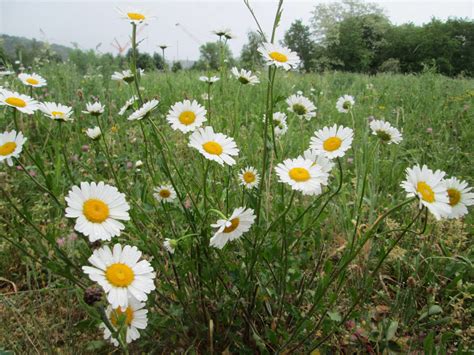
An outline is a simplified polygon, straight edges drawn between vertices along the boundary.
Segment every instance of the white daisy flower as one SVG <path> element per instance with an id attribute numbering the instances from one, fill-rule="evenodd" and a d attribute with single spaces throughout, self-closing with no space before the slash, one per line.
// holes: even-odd
<path id="1" fill-rule="evenodd" d="M 178 243 L 178 241 L 174 239 L 165 238 L 164 242 L 163 243 L 164 248 L 171 254 L 174 254 L 176 248 Z"/>
<path id="2" fill-rule="evenodd" d="M 157 106 L 159 102 L 158 100 L 154 99 L 143 104 L 141 108 L 140 108 L 129 116 L 127 120 L 139 120 L 143 119 L 146 115 L 153 111 Z"/>
<path id="3" fill-rule="evenodd" d="M 109 305 L 106 310 L 106 314 L 109 322 L 117 332 L 122 324 L 120 322 L 123 317 L 124 320 L 123 326 L 126 326 L 126 343 L 128 344 L 140 337 L 139 329 L 146 329 L 148 320 L 147 315 L 148 311 L 145 307 L 145 303 L 141 303 L 131 296 L 128 301 L 128 305 L 123 311 L 121 307 L 114 308 Z M 118 340 L 113 337 L 111 332 L 103 322 L 100 326 L 104 332 L 104 339 L 110 341 L 115 346 L 119 346 Z"/>
<path id="4" fill-rule="evenodd" d="M 220 80 L 219 77 L 215 76 L 209 77 L 211 76 L 200 76 L 199 79 L 201 81 L 209 83 L 207 84 L 212 84 Z"/>
<path id="5" fill-rule="evenodd" d="M 130 8 L 126 10 L 117 9 L 117 10 L 121 16 L 121 18 L 127 20 L 132 24 L 136 25 L 147 22 L 148 21 L 154 17 L 149 14 L 149 12 L 142 9 Z"/>
<path id="6" fill-rule="evenodd" d="M 370 122 L 370 127 L 372 131 L 372 134 L 378 136 L 383 143 L 390 144 L 394 143 L 395 144 L 399 144 L 402 140 L 402 135 L 399 130 L 392 126 L 388 122 L 380 120 L 374 120 Z"/>
<path id="7" fill-rule="evenodd" d="M 72 107 L 67 106 L 51 102 L 44 102 L 39 104 L 39 110 L 43 112 L 46 116 L 54 120 L 63 121 L 74 121 L 71 117 L 73 113 Z"/>
<path id="8" fill-rule="evenodd" d="M 162 202 L 166 202 L 170 203 L 174 201 L 176 199 L 177 195 L 177 194 L 172 185 L 164 185 L 154 188 L 154 192 L 155 192 L 153 195 L 157 201 Z"/>
<path id="9" fill-rule="evenodd" d="M 4 132 L 0 134 L 0 162 L 6 161 L 9 166 L 13 166 L 13 162 L 12 158 L 18 158 L 22 151 L 23 145 L 27 139 L 23 136 L 22 132 L 17 132 L 15 130 L 8 132 Z"/>
<path id="10" fill-rule="evenodd" d="M 123 107 L 122 107 L 118 113 L 118 115 L 122 116 L 138 99 L 139 98 L 135 95 L 134 95 L 128 100 L 127 100 Z"/>
<path id="11" fill-rule="evenodd" d="M 38 109 L 38 102 L 32 98 L 26 95 L 21 94 L 4 89 L 0 90 L 0 105 L 6 105 L 15 108 L 19 111 L 30 115 L 34 113 L 34 111 Z"/>
<path id="12" fill-rule="evenodd" d="M 237 156 L 239 151 L 233 138 L 228 137 L 221 133 L 215 133 L 212 127 L 199 128 L 191 134 L 188 146 L 196 149 L 207 159 L 215 161 L 223 166 L 224 164 L 234 165 L 235 161 L 231 156 Z"/>
<path id="13" fill-rule="evenodd" d="M 65 199 L 67 203 L 66 214 L 65 216 L 69 218 L 76 218 L 75 230 L 89 237 L 90 243 L 98 240 L 111 240 L 112 237 L 119 236 L 125 227 L 119 220 L 123 220 L 127 221 L 130 219 L 128 211 L 130 207 L 126 201 L 125 194 L 119 192 L 116 187 L 99 182 L 98 184 L 95 183 L 81 182 L 80 187 L 74 185 Z"/>
<path id="14" fill-rule="evenodd" d="M 277 44 L 268 43 L 264 43 L 257 49 L 262 55 L 265 60 L 267 65 L 274 65 L 283 68 L 284 70 L 288 70 L 297 68 L 300 62 L 300 59 L 296 52 L 294 52 L 287 48 Z"/>
<path id="15" fill-rule="evenodd" d="M 316 116 L 315 109 L 316 111 L 316 106 L 307 98 L 301 95 L 297 94 L 298 95 L 291 95 L 286 101 L 289 111 L 294 113 L 300 118 L 304 118 L 309 121 L 312 118 Z"/>
<path id="16" fill-rule="evenodd" d="M 418 164 L 411 168 L 406 168 L 406 180 L 400 184 L 407 193 L 407 197 L 418 197 L 420 202 L 420 208 L 425 205 L 428 209 L 438 220 L 449 215 L 452 211 L 445 181 L 443 180 L 445 173 L 439 170 L 434 172 L 425 165 L 423 165 L 421 169 Z"/>
<path id="17" fill-rule="evenodd" d="M 128 307 L 130 298 L 133 297 L 138 301 L 146 301 L 149 293 L 156 288 L 154 282 L 156 275 L 148 260 L 144 260 L 138 261 L 143 254 L 134 246 L 126 245 L 122 248 L 121 244 L 115 244 L 112 251 L 108 245 L 95 250 L 88 260 L 93 266 L 83 266 L 82 269 L 85 274 L 88 274 L 90 279 L 96 282 L 103 288 L 109 302 L 113 309 L 120 307 L 125 310 Z"/>
<path id="18" fill-rule="evenodd" d="M 336 103 L 336 107 L 339 112 L 342 113 L 348 113 L 355 103 L 354 97 L 353 97 L 349 95 L 344 95 L 338 99 Z"/>
<path id="19" fill-rule="evenodd" d="M 119 72 L 114 72 L 111 77 L 111 80 L 118 81 L 122 81 L 128 84 L 134 81 L 134 76 L 131 70 L 128 70 L 130 69 Z"/>
<path id="20" fill-rule="evenodd" d="M 322 129 L 315 132 L 310 142 L 310 148 L 316 150 L 317 153 L 325 156 L 330 159 L 344 156 L 346 151 L 351 147 L 353 136 L 353 130 L 346 127 L 335 125 L 331 127 L 325 127 Z"/>
<path id="21" fill-rule="evenodd" d="M 9 70 L 1 70 L 0 73 L 0 77 L 7 76 L 14 74 L 14 72 Z"/>
<path id="22" fill-rule="evenodd" d="M 318 152 L 312 149 L 307 149 L 309 150 L 304 151 L 303 155 L 304 159 L 312 161 L 314 165 L 321 167 L 322 171 L 329 174 L 333 168 L 335 164 L 335 163 L 324 156 L 325 155 L 318 154 Z"/>
<path id="23" fill-rule="evenodd" d="M 43 87 L 47 85 L 47 81 L 42 77 L 39 75 L 35 73 L 30 74 L 22 73 L 18 75 L 19 80 L 20 80 L 24 85 L 34 87 Z"/>
<path id="24" fill-rule="evenodd" d="M 234 38 L 234 36 L 230 30 L 231 29 L 225 28 L 226 29 L 222 28 L 223 29 L 214 30 L 213 33 L 220 37 L 225 37 L 226 39 L 230 39 Z"/>
<path id="25" fill-rule="evenodd" d="M 87 103 L 86 106 L 86 111 L 82 111 L 82 113 L 87 114 L 93 115 L 94 116 L 98 116 L 100 115 L 104 112 L 105 108 L 106 107 L 99 102 L 95 102 L 93 103 Z"/>
<path id="26" fill-rule="evenodd" d="M 288 128 L 287 121 L 287 116 L 285 113 L 281 112 L 274 112 L 273 115 L 273 120 L 274 132 L 276 137 L 279 137 L 283 135 L 287 132 Z M 265 121 L 265 116 L 264 114 L 263 121 L 264 123 Z"/>
<path id="27" fill-rule="evenodd" d="M 258 186 L 259 180 L 260 182 L 260 177 L 257 171 L 254 167 L 247 166 L 247 167 L 241 170 L 239 174 L 240 184 L 248 189 L 254 188 L 254 187 Z"/>
<path id="28" fill-rule="evenodd" d="M 327 185 L 328 179 L 328 173 L 324 172 L 320 166 L 314 164 L 313 160 L 309 160 L 302 157 L 299 157 L 295 159 L 287 159 L 275 167 L 275 170 L 279 178 L 279 181 L 290 185 L 293 190 L 300 191 L 306 195 L 313 195 L 321 193 L 322 189 L 322 185 Z"/>
<path id="29" fill-rule="evenodd" d="M 245 233 L 249 231 L 255 219 L 255 215 L 253 209 L 247 209 L 244 207 L 239 207 L 234 210 L 231 216 L 227 219 L 219 219 L 215 224 L 211 224 L 211 227 L 218 229 L 210 240 L 210 246 L 220 249 L 222 249 L 228 241 L 234 240 L 240 237 Z"/>
<path id="30" fill-rule="evenodd" d="M 472 188 L 468 186 L 467 182 L 458 179 L 454 177 L 447 180 L 446 178 L 445 182 L 449 199 L 449 203 L 451 207 L 451 212 L 447 216 L 448 219 L 460 218 L 468 213 L 468 206 L 474 205 L 474 193 L 472 192 Z"/>
<path id="31" fill-rule="evenodd" d="M 101 132 L 100 127 L 96 126 L 92 128 L 88 128 L 85 132 L 88 137 L 94 140 L 101 136 Z"/>
<path id="32" fill-rule="evenodd" d="M 242 84 L 247 85 L 245 84 L 254 85 L 260 83 L 260 82 L 257 76 L 253 75 L 251 71 L 246 71 L 245 69 L 241 69 L 240 71 L 235 67 L 231 68 L 231 72 L 236 79 Z"/>
<path id="33" fill-rule="evenodd" d="M 173 130 L 179 130 L 184 133 L 187 133 L 193 131 L 197 128 L 202 126 L 203 122 L 207 121 L 206 116 L 207 110 L 196 101 L 184 100 L 184 101 L 175 103 L 170 109 L 166 118 L 168 122 Z"/>

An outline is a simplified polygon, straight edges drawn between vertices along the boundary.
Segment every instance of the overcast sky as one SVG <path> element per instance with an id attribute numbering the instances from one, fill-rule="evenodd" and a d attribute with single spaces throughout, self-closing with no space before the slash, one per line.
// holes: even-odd
<path id="1" fill-rule="evenodd" d="M 171 47 L 167 50 L 167 59 L 197 59 L 199 55 L 199 44 L 217 39 L 210 31 L 221 27 L 230 28 L 237 38 L 229 42 L 234 55 L 238 55 L 242 46 L 246 41 L 246 32 L 257 27 L 242 0 L 186 1 L 176 0 L 132 1 L 92 0 L 74 1 L 66 0 L 46 1 L 38 0 L 34 1 L 0 0 L 0 33 L 37 39 L 70 46 L 74 41 L 83 49 L 92 49 L 101 43 L 98 51 L 118 53 L 111 43 L 116 39 L 122 45 L 127 44 L 130 34 L 131 26 L 121 18 L 116 9 L 130 9 L 131 6 L 146 10 L 155 17 L 140 33 L 139 38 L 144 40 L 139 48 L 148 52 L 159 51 L 158 44 L 166 44 Z M 399 24 L 409 22 L 420 24 L 427 22 L 433 17 L 444 19 L 451 17 L 464 17 L 473 18 L 474 1 L 464 0 L 439 0 L 435 1 L 421 0 L 409 1 L 385 0 L 378 2 L 393 23 Z M 283 18 L 278 33 L 278 39 L 296 18 L 308 23 L 315 4 L 328 1 L 322 0 L 305 1 L 299 0 L 285 0 Z M 250 0 L 252 5 L 265 31 L 270 32 L 277 0 Z"/>

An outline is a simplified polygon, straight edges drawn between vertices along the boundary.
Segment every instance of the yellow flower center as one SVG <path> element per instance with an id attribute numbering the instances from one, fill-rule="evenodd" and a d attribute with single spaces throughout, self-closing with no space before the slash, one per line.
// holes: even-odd
<path id="1" fill-rule="evenodd" d="M 460 202 L 461 198 L 461 193 L 457 189 L 451 188 L 447 190 L 449 198 L 449 203 L 451 206 L 455 206 Z"/>
<path id="2" fill-rule="evenodd" d="M 254 182 L 256 178 L 254 173 L 250 171 L 248 171 L 243 174 L 243 178 L 246 183 L 250 183 Z"/>
<path id="3" fill-rule="evenodd" d="M 8 142 L 0 146 L 0 155 L 3 156 L 7 156 L 13 153 L 17 146 L 18 145 L 14 142 Z"/>
<path id="4" fill-rule="evenodd" d="M 83 213 L 87 220 L 93 223 L 101 223 L 105 221 L 109 216 L 109 208 L 107 204 L 102 201 L 98 199 L 89 199 L 83 203 Z"/>
<path id="5" fill-rule="evenodd" d="M 281 63 L 287 62 L 288 60 L 287 56 L 281 53 L 277 52 L 272 52 L 268 55 L 274 60 Z"/>
<path id="6" fill-rule="evenodd" d="M 130 306 L 128 307 L 127 307 L 125 311 L 121 311 L 121 307 L 119 307 L 112 311 L 111 315 L 110 320 L 113 326 L 117 328 L 118 324 L 118 321 L 121 316 L 125 314 L 125 325 L 130 326 L 133 320 L 133 311 Z"/>
<path id="7" fill-rule="evenodd" d="M 223 233 L 230 233 L 234 231 L 239 225 L 240 221 L 239 218 L 235 218 L 231 220 L 230 221 L 231 225 L 229 227 L 225 227 L 223 231 Z"/>
<path id="8" fill-rule="evenodd" d="M 223 150 L 222 146 L 218 143 L 214 141 L 211 141 L 204 143 L 202 146 L 205 151 L 210 154 L 214 155 L 218 155 L 222 154 Z"/>
<path id="9" fill-rule="evenodd" d="M 170 191 L 166 189 L 163 189 L 159 191 L 159 195 L 163 198 L 167 198 L 170 197 L 171 193 Z"/>
<path id="10" fill-rule="evenodd" d="M 194 112 L 190 111 L 183 111 L 179 116 L 179 120 L 182 124 L 187 125 L 194 123 L 196 116 Z"/>
<path id="11" fill-rule="evenodd" d="M 423 200 L 427 202 L 431 203 L 435 202 L 435 196 L 434 192 L 430 186 L 425 182 L 424 181 L 420 181 L 417 185 L 417 192 L 421 195 Z"/>
<path id="12" fill-rule="evenodd" d="M 5 102 L 8 104 L 12 106 L 19 107 L 24 107 L 26 106 L 26 102 L 20 98 L 14 97 L 10 97 L 5 100 Z"/>
<path id="13" fill-rule="evenodd" d="M 38 85 L 39 83 L 39 81 L 33 78 L 29 78 L 25 80 L 27 81 L 25 82 L 27 82 L 32 85 Z"/>
<path id="14" fill-rule="evenodd" d="M 114 263 L 107 267 L 106 272 L 105 270 L 105 275 L 110 284 L 116 287 L 127 287 L 133 282 L 134 278 L 134 273 L 132 269 L 128 265 L 121 263 Z"/>
<path id="15" fill-rule="evenodd" d="M 323 146 L 324 149 L 331 152 L 336 150 L 341 146 L 342 142 L 342 140 L 338 137 L 331 137 L 324 141 Z"/>
<path id="16" fill-rule="evenodd" d="M 138 13 L 131 12 L 127 13 L 127 17 L 128 16 L 130 20 L 140 21 L 145 20 L 145 16 L 144 15 L 139 13 Z"/>
<path id="17" fill-rule="evenodd" d="M 51 115 L 56 118 L 57 117 L 62 118 L 64 117 L 64 113 L 59 111 L 53 111 L 52 110 Z"/>
<path id="18" fill-rule="evenodd" d="M 304 168 L 293 168 L 289 171 L 289 175 L 292 180 L 299 182 L 303 182 L 309 180 L 311 176 L 308 170 Z"/>

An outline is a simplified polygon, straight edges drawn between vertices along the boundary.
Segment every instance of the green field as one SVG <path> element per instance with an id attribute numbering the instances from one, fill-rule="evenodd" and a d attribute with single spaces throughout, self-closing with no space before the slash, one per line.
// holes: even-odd
<path id="1" fill-rule="evenodd" d="M 407 226 L 419 210 L 415 200 L 377 224 L 380 216 L 405 199 L 406 192 L 400 187 L 407 167 L 422 163 L 473 184 L 474 80 L 452 79 L 428 72 L 418 75 L 367 75 L 344 73 L 305 74 L 277 71 L 273 92 L 273 110 L 288 113 L 288 132 L 274 142 L 268 139 L 268 171 L 261 197 L 257 189 L 244 190 L 237 179 L 240 169 L 250 165 L 261 171 L 264 152 L 264 118 L 268 84 L 266 69 L 262 68 L 259 85 L 245 87 L 227 73 L 211 88 L 212 101 L 207 124 L 235 140 L 240 151 L 233 167 L 210 163 L 188 144 L 187 135 L 171 129 L 165 118 L 170 106 L 185 99 L 195 99 L 207 108 L 208 102 L 201 97 L 208 90 L 196 71 L 148 72 L 141 78 L 140 91 L 145 100 L 159 99 L 159 106 L 146 120 L 130 121 L 116 113 L 134 91 L 134 86 L 110 81 L 111 68 L 99 68 L 86 78 L 71 64 L 53 64 L 42 67 L 38 72 L 48 80 L 47 88 L 32 89 L 35 100 L 62 103 L 74 107 L 74 122 L 59 123 L 38 112 L 32 115 L 17 114 L 17 126 L 28 139 L 15 167 L 0 164 L 0 314 L 0 349 L 16 352 L 109 353 L 115 348 L 102 338 L 100 311 L 107 303 L 104 297 L 92 307 L 83 301 L 84 289 L 94 284 L 80 269 L 96 247 L 80 234 L 74 235 L 74 221 L 65 217 L 65 197 L 72 186 L 84 181 L 107 182 L 126 194 L 132 219 L 125 223 L 125 230 L 112 241 L 138 246 L 156 271 L 156 290 L 147 298 L 148 326 L 139 339 L 128 346 L 129 353 L 203 353 L 310 352 L 392 352 L 461 353 L 473 348 L 472 294 L 474 221 L 472 212 L 463 219 L 436 221 L 429 213 L 426 230 L 421 216 L 409 232 Z M 327 192 L 320 198 L 293 193 L 288 185 L 279 182 L 273 168 L 287 158 L 295 158 L 306 150 L 315 131 L 335 123 L 355 129 L 352 147 L 341 160 L 342 178 L 336 166 L 332 171 Z M 221 250 L 209 247 L 210 225 L 221 217 L 209 210 L 215 209 L 227 216 L 237 207 L 245 206 L 256 209 L 261 198 L 261 221 L 240 239 L 229 243 Z M 379 144 L 368 128 L 370 116 L 388 121 L 404 134 L 400 145 Z M 317 116 L 309 121 L 301 120 L 287 110 L 286 98 L 300 90 L 317 105 Z M 184 197 L 182 203 L 162 204 L 153 199 L 153 188 L 169 181 L 167 168 Z M 0 105 L 0 131 L 15 130 L 13 110 Z M 356 97 L 351 115 L 337 112 L 336 100 L 345 93 Z M 98 119 L 80 112 L 97 98 L 106 108 Z M 182 239 L 172 256 L 163 247 L 164 238 L 176 238 L 192 233 L 196 235 Z M 2 85 L 29 95 L 29 90 L 15 77 L 5 77 Z M 93 141 L 83 131 L 99 124 L 104 135 Z M 382 256 L 399 236 L 405 233 L 386 259 Z M 335 275 L 334 282 L 327 284 L 329 275 Z"/>

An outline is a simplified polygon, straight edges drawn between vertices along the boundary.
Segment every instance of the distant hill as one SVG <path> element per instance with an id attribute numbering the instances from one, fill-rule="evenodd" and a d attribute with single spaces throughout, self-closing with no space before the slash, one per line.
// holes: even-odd
<path id="1" fill-rule="evenodd" d="M 3 52 L 10 58 L 16 58 L 16 52 L 19 47 L 24 51 L 31 51 L 35 49 L 48 49 L 61 57 L 63 60 L 68 58 L 70 51 L 71 53 L 72 48 L 65 46 L 56 44 L 52 44 L 41 41 L 34 39 L 30 39 L 22 37 L 13 36 L 2 34 L 0 34 L 0 47 L 3 48 Z"/>

